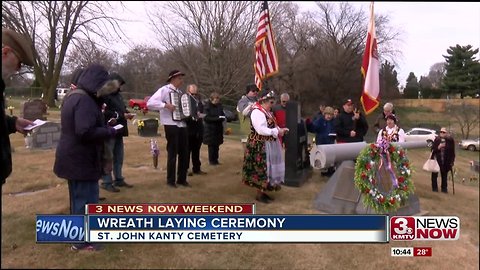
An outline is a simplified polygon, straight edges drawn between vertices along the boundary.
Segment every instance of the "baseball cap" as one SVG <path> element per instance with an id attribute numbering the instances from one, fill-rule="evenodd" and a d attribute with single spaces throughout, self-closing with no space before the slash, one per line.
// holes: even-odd
<path id="1" fill-rule="evenodd" d="M 353 105 L 353 104 L 352 100 L 348 98 L 349 99 L 345 99 L 343 102 L 343 105 Z"/>

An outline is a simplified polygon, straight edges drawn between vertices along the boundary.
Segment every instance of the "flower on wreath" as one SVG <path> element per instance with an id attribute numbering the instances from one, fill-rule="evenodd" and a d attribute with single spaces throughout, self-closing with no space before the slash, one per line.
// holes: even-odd
<path id="1" fill-rule="evenodd" d="M 355 166 L 355 173 L 354 182 L 356 187 L 363 195 L 363 202 L 366 207 L 370 207 L 378 213 L 387 213 L 394 212 L 406 202 L 408 198 L 414 191 L 414 184 L 411 178 L 411 174 L 410 163 L 404 150 L 399 146 L 388 143 L 382 144 L 370 144 L 362 150 L 357 158 Z M 389 166 L 391 169 L 390 179 L 383 179 L 381 181 L 378 177 L 378 172 L 381 166 Z M 390 190 L 380 190 L 379 185 L 383 181 L 393 181 Z"/>

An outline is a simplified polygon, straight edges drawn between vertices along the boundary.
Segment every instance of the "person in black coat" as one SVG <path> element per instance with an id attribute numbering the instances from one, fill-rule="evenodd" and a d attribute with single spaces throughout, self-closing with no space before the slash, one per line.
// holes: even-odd
<path id="1" fill-rule="evenodd" d="M 186 89 L 190 99 L 192 106 L 192 110 L 195 114 L 190 118 L 186 120 L 188 130 L 189 150 L 189 161 L 191 156 L 192 167 L 192 171 L 188 173 L 188 176 L 192 176 L 195 174 L 205 174 L 207 173 L 201 170 L 200 151 L 203 140 L 204 132 L 204 123 L 203 125 L 204 110 L 200 95 L 198 93 L 198 87 L 194 84 L 189 84 Z"/>
<path id="2" fill-rule="evenodd" d="M 2 28 L 2 79 L 0 85 L 0 179 L 3 185 L 12 171 L 11 145 L 10 142 L 9 135 L 16 132 L 26 134 L 24 128 L 33 123 L 29 120 L 14 116 L 5 115 L 5 106 L 4 93 L 6 86 L 5 81 L 20 70 L 22 63 L 29 66 L 34 66 L 33 53 L 31 48 L 31 44 L 26 37 L 10 29 Z"/>
<path id="3" fill-rule="evenodd" d="M 358 110 L 359 109 L 354 109 L 354 105 L 351 99 L 346 99 L 343 105 L 343 109 L 341 113 L 335 118 L 334 123 L 334 128 L 335 130 L 337 143 L 341 143 L 360 142 L 364 141 L 364 137 L 368 130 L 368 124 L 365 118 Z"/>
<path id="4" fill-rule="evenodd" d="M 219 165 L 219 147 L 223 142 L 223 123 L 226 119 L 223 111 L 223 107 L 220 101 L 220 95 L 214 91 L 210 96 L 210 99 L 205 108 L 205 119 L 204 117 L 205 126 L 203 143 L 208 146 L 209 165 Z"/>
<path id="5" fill-rule="evenodd" d="M 118 131 L 114 128 L 105 126 L 101 108 L 104 102 L 101 98 L 117 90 L 119 86 L 118 81 L 110 80 L 108 71 L 102 66 L 98 64 L 92 64 L 82 72 L 78 80 L 77 89 L 69 91 L 64 100 L 61 110 L 61 133 L 59 142 L 56 150 L 53 171 L 59 177 L 67 180 L 70 200 L 70 214 L 85 215 L 85 204 L 99 203 L 99 187 L 98 182 L 102 174 L 103 165 L 102 160 L 104 143 L 106 139 L 114 137 Z M 93 249 L 94 245 L 85 243 L 72 245 L 72 250 L 85 249 Z"/>
<path id="6" fill-rule="evenodd" d="M 126 182 L 123 176 L 122 171 L 124 156 L 124 146 L 123 137 L 128 137 L 128 125 L 127 120 L 133 118 L 133 114 L 130 114 L 126 107 L 122 96 L 120 93 L 121 86 L 125 84 L 125 80 L 117 73 L 113 73 L 109 76 L 111 80 L 116 80 L 120 86 L 117 90 L 103 98 L 104 100 L 105 107 L 104 114 L 105 124 L 107 125 L 114 126 L 119 124 L 124 125 L 122 129 L 115 137 L 110 139 L 105 142 L 105 154 L 106 162 L 108 162 L 108 166 L 104 166 L 104 173 L 102 177 L 103 182 L 101 186 L 104 189 L 111 192 L 117 192 L 121 191 L 116 187 L 126 187 L 131 188 L 132 186 Z M 112 177 L 112 171 L 113 172 L 114 180 Z"/>
<path id="7" fill-rule="evenodd" d="M 448 173 L 453 167 L 455 159 L 455 143 L 452 137 L 448 133 L 447 129 L 443 126 L 440 131 L 440 135 L 436 137 L 432 145 L 432 153 L 431 158 L 435 158 L 439 164 L 441 177 L 441 192 L 448 193 L 447 183 Z M 438 192 L 438 186 L 437 182 L 438 172 L 431 174 L 432 189 L 434 192 Z"/>

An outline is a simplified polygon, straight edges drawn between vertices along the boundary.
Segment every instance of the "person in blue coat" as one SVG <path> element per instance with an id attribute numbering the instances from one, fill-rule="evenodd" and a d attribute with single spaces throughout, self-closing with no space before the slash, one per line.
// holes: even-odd
<path id="1" fill-rule="evenodd" d="M 110 79 L 108 71 L 102 65 L 92 64 L 84 70 L 78 79 L 77 89 L 71 90 L 65 98 L 61 110 L 61 133 L 59 142 L 57 146 L 53 171 L 59 177 L 67 180 L 70 200 L 70 214 L 85 215 L 85 204 L 99 203 L 99 187 L 98 182 L 102 174 L 102 153 L 105 140 L 114 137 L 118 131 L 114 128 L 105 126 L 101 108 L 103 102 L 102 97 L 107 95 L 118 89 L 118 81 Z M 72 250 L 86 249 L 95 250 L 97 246 L 86 243 L 73 245 Z"/>

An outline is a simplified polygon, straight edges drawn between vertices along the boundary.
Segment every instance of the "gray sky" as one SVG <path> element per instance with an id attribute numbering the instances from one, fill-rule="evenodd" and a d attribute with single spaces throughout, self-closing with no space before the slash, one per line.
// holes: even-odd
<path id="1" fill-rule="evenodd" d="M 404 56 L 397 60 L 396 68 L 400 85 L 405 85 L 405 80 L 410 72 L 414 72 L 418 79 L 427 75 L 431 66 L 436 63 L 445 61 L 442 55 L 447 55 L 446 49 L 457 44 L 464 46 L 471 45 L 475 48 L 480 48 L 480 2 L 375 2 L 375 14 L 388 15 L 391 20 L 391 25 L 401 32 L 401 41 L 398 45 Z M 138 22 L 130 22 L 124 29 L 131 43 L 139 44 L 144 43 L 153 45 L 157 41 L 147 25 L 143 2 L 133 2 L 125 1 L 126 6 L 133 12 L 124 12 L 127 18 L 136 20 Z M 314 1 L 309 2 L 296 2 L 304 10 L 318 10 Z M 368 12 L 370 2 L 350 2 L 355 6 Z M 128 46 L 119 44 L 119 51 L 124 52 L 128 51 Z M 476 60 L 480 59 L 480 54 L 477 54 Z"/>

